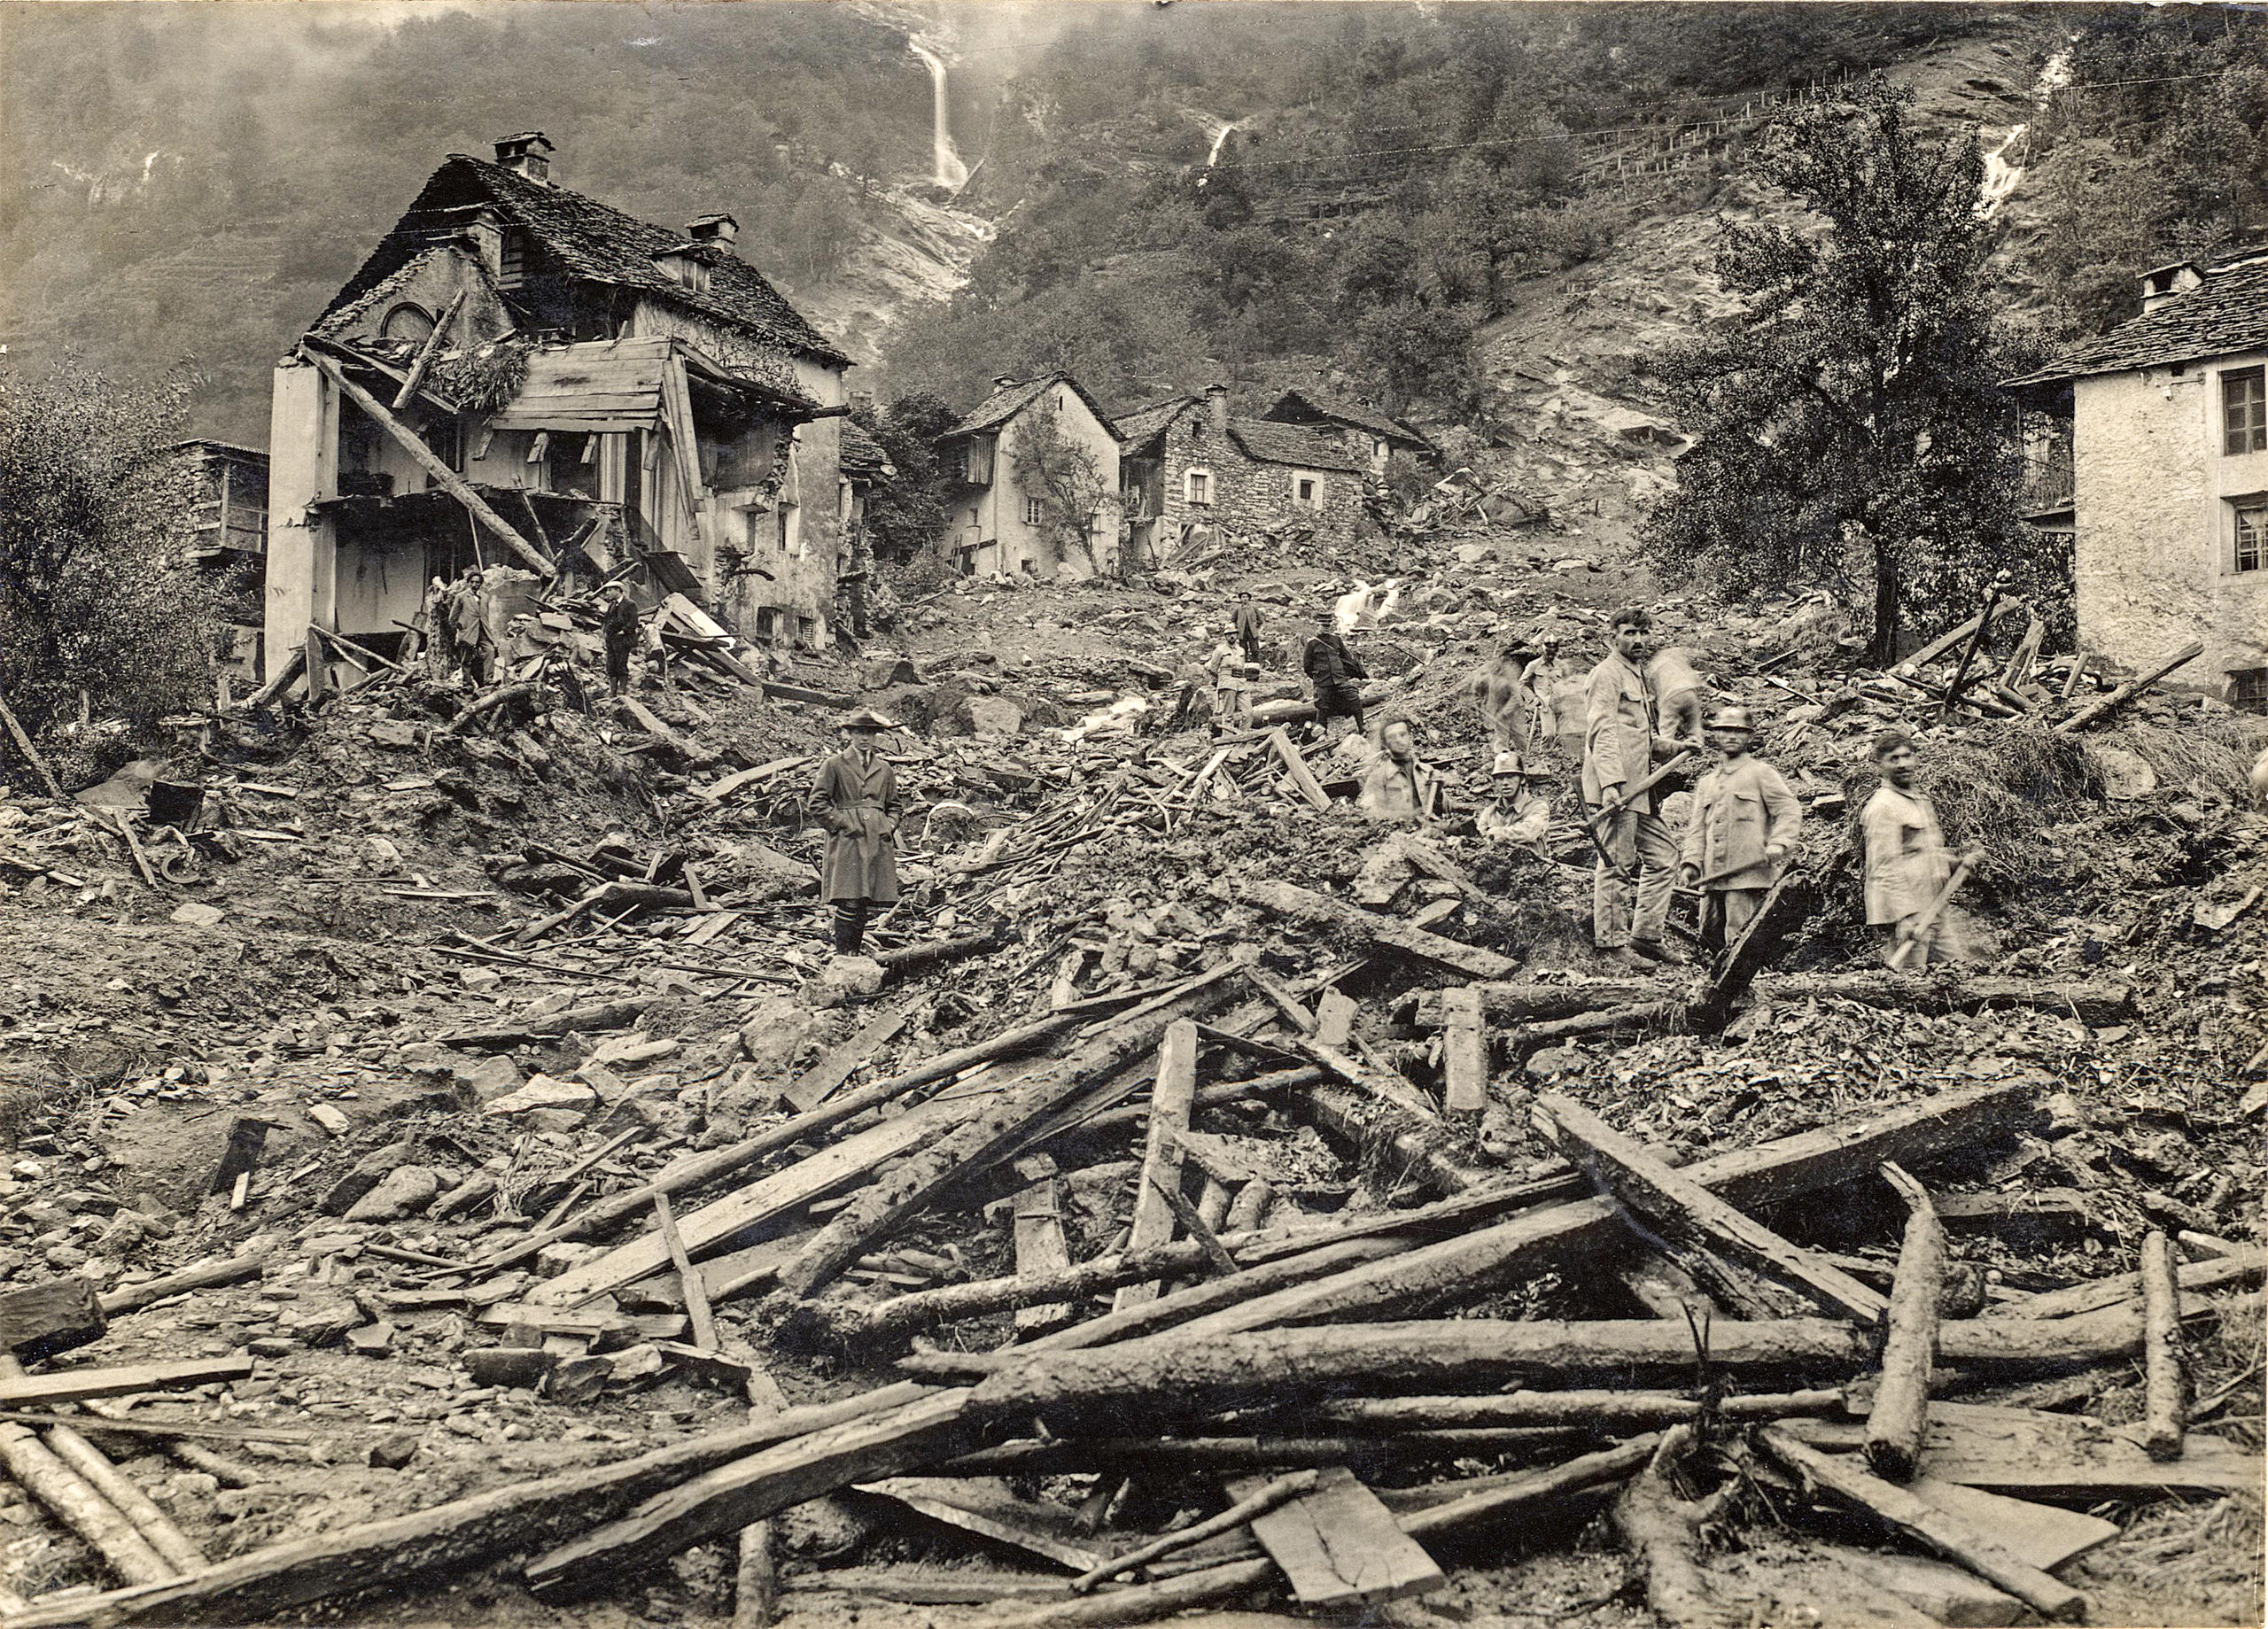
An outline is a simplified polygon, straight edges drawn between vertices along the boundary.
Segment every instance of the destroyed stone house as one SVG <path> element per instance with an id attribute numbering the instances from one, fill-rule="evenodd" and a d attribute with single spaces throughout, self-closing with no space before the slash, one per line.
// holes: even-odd
<path id="1" fill-rule="evenodd" d="M 1160 559 L 1199 526 L 1276 531 L 1304 525 L 1323 543 L 1345 546 L 1355 539 L 1370 482 L 1385 465 L 1375 444 L 1383 438 L 1369 427 L 1324 416 L 1308 398 L 1289 394 L 1270 410 L 1301 418 L 1232 416 L 1225 387 L 1215 385 L 1203 395 L 1176 398 L 1136 410 L 1122 418 L 1122 499 L 1137 554 Z"/>
<path id="2" fill-rule="evenodd" d="M 680 592 L 744 634 L 823 644 L 844 528 L 839 443 L 848 359 L 740 255 L 731 215 L 703 215 L 679 231 L 641 221 L 556 184 L 548 174 L 552 143 L 529 132 L 495 144 L 495 161 L 451 154 L 276 373 L 271 422 L 264 667 L 276 673 L 315 625 L 390 652 L 416 617 L 426 582 L 477 563 L 574 575 L 625 574 L 642 599 Z"/>
<path id="3" fill-rule="evenodd" d="M 996 378 L 992 393 L 940 438 L 937 448 L 949 473 L 947 560 L 963 574 L 1089 577 L 1109 568 L 1117 555 L 1121 492 L 1119 431 L 1084 388 L 1066 373 L 1033 379 Z M 1055 443 L 1046 460 L 1052 479 L 1035 480 L 1029 454 L 1047 440 Z"/>
<path id="4" fill-rule="evenodd" d="M 2019 404 L 2031 476 L 2028 519 L 2071 536 L 2081 647 L 2127 669 L 2148 669 L 2194 640 L 2205 648 L 2194 674 L 2234 705 L 2268 711 L 2268 251 L 2258 251 L 2204 267 L 2186 263 L 2155 269 L 2141 278 L 2142 313 L 2101 337 L 2070 347 L 2044 368 L 2008 383 Z"/>
<path id="5" fill-rule="evenodd" d="M 270 462 L 264 452 L 217 440 L 199 438 L 179 443 L 171 450 L 190 459 L 195 495 L 188 556 L 219 585 L 222 613 L 231 640 L 220 663 L 222 671 L 238 678 L 258 678 L 262 593 L 268 529 L 267 508 Z"/>

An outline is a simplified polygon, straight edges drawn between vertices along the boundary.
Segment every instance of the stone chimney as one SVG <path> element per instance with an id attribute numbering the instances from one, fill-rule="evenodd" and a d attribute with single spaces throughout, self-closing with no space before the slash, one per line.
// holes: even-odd
<path id="1" fill-rule="evenodd" d="M 547 185 L 551 184 L 548 175 L 549 155 L 556 149 L 540 131 L 532 131 L 502 138 L 493 143 L 496 163 L 531 181 Z"/>
<path id="2" fill-rule="evenodd" d="M 700 216 L 687 224 L 687 237 L 695 242 L 711 244 L 724 251 L 734 252 L 738 227 L 736 220 L 730 213 L 718 213 Z"/>
<path id="3" fill-rule="evenodd" d="M 2185 261 L 2155 268 L 2143 274 L 2139 283 L 2143 313 L 2148 314 L 2202 285 L 2204 279 L 2200 268 L 2193 262 Z"/>
<path id="4" fill-rule="evenodd" d="M 1229 392 L 1225 384 L 1215 384 L 1205 387 L 1211 424 L 1216 431 L 1225 433 L 1229 424 Z"/>

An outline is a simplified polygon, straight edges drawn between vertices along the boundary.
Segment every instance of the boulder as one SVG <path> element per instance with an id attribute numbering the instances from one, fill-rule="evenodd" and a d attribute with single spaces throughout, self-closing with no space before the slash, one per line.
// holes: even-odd
<path id="1" fill-rule="evenodd" d="M 524 1083 L 518 1069 L 509 1057 L 500 1054 L 476 1060 L 454 1055 L 449 1062 L 452 1084 L 471 1092 L 478 1101 L 486 1105 L 519 1090 Z"/>
<path id="2" fill-rule="evenodd" d="M 761 1074 L 771 1075 L 785 1074 L 820 1020 L 808 1008 L 782 995 L 760 996 L 739 1033 L 743 1055 Z"/>
<path id="3" fill-rule="evenodd" d="M 579 1114 L 587 1113 L 598 1102 L 597 1094 L 586 1084 L 538 1074 L 518 1090 L 486 1103 L 484 1113 L 500 1117 L 524 1114 L 538 1110 L 566 1110 Z"/>
<path id="4" fill-rule="evenodd" d="M 870 957 L 837 955 L 830 959 L 813 978 L 806 981 L 799 992 L 802 1001 L 812 1007 L 831 1007 L 872 997 L 882 989 L 885 969 Z"/>
<path id="5" fill-rule="evenodd" d="M 430 1167 L 411 1165 L 395 1168 L 346 1211 L 346 1222 L 384 1222 L 421 1213 L 431 1204 L 439 1191 L 439 1175 Z"/>
<path id="6" fill-rule="evenodd" d="M 1020 733 L 1023 725 L 1023 711 L 1016 703 L 997 696 L 972 696 L 967 704 L 972 733 L 979 736 L 1012 736 Z"/>

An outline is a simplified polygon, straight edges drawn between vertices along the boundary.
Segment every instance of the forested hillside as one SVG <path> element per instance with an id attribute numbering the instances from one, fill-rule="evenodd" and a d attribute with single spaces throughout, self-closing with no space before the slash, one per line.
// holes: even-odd
<path id="1" fill-rule="evenodd" d="M 664 223 L 722 207 L 739 216 L 756 259 L 792 289 L 812 287 L 835 266 L 873 204 L 855 177 L 925 172 L 928 158 L 928 81 L 901 33 L 835 4 L 691 5 L 661 10 L 601 4 L 508 4 L 470 11 L 347 5 L 12 5 L 4 15 L 6 91 L 0 103 L 0 337 L 20 362 L 69 345 L 107 370 L 138 375 L 190 361 L 205 377 L 196 418 L 206 431 L 265 445 L 268 368 L 355 267 L 447 151 L 485 153 L 497 136 L 540 128 L 558 144 L 555 173 L 564 183 Z"/>

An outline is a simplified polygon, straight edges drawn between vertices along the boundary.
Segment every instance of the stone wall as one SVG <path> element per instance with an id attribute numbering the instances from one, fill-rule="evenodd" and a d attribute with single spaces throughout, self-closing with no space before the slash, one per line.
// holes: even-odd
<path id="1" fill-rule="evenodd" d="M 1254 461 L 1199 407 L 1177 418 L 1165 432 L 1160 537 L 1173 538 L 1187 524 L 1204 524 L 1234 531 L 1279 527 L 1296 520 L 1314 524 L 1318 542 L 1341 547 L 1353 541 L 1363 511 L 1363 477 L 1348 470 L 1308 471 L 1324 484 L 1324 506 L 1319 512 L 1294 502 L 1296 471 L 1286 466 Z M 1206 505 L 1188 501 L 1187 473 L 1201 468 L 1212 473 L 1213 500 Z"/>
<path id="2" fill-rule="evenodd" d="M 2268 666 L 2268 570 L 2234 572 L 2233 498 L 2268 493 L 2268 453 L 2224 454 L 2220 374 L 2263 361 L 2254 354 L 2188 365 L 2179 375 L 2163 366 L 2079 380 L 2074 392 L 2076 501 L 2075 582 L 2082 646 L 2130 669 L 2149 666 L 2194 639 L 2205 641 L 2205 654 L 2172 679 L 2225 692 L 2230 672 Z"/>

